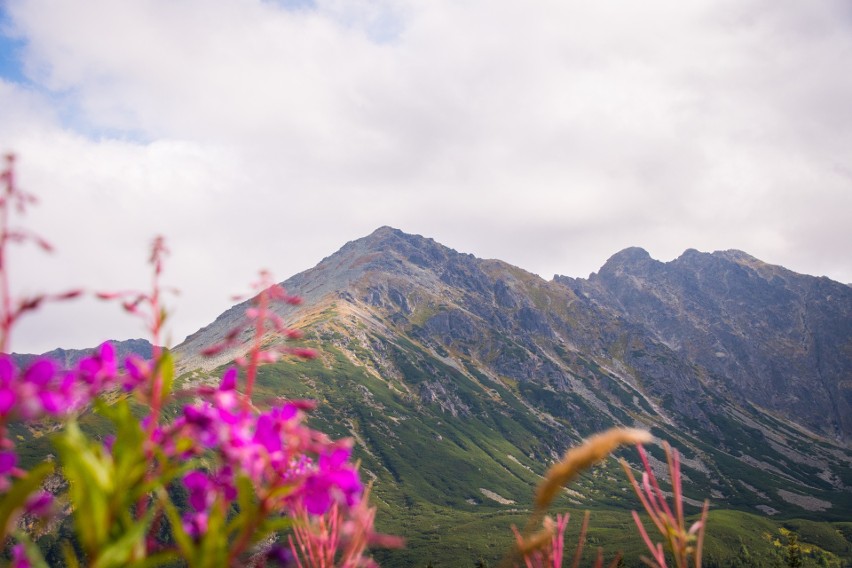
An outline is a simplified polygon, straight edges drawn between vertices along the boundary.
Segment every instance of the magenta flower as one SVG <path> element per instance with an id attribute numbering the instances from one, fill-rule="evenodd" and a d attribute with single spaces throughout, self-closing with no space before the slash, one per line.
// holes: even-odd
<path id="1" fill-rule="evenodd" d="M 231 367 L 223 374 L 221 382 L 219 388 L 220 391 L 234 391 L 236 388 L 236 383 L 238 376 L 238 371 L 235 367 Z"/>
<path id="2" fill-rule="evenodd" d="M 214 477 L 211 480 L 219 493 L 223 496 L 226 503 L 232 503 L 237 497 L 237 490 L 234 484 L 234 476 L 231 467 L 225 466 L 215 473 Z"/>
<path id="3" fill-rule="evenodd" d="M 15 404 L 17 398 L 14 390 L 8 385 L 0 383 L 0 416 L 4 416 L 10 413 Z"/>
<path id="4" fill-rule="evenodd" d="M 335 502 L 349 508 L 358 502 L 364 490 L 356 469 L 350 462 L 351 441 L 333 442 L 326 436 L 307 427 L 303 421 L 303 410 L 314 407 L 301 401 L 285 404 L 260 413 L 245 410 L 236 390 L 237 370 L 231 369 L 225 373 L 218 388 L 204 391 L 207 395 L 207 401 L 184 407 L 182 416 L 172 425 L 170 438 L 191 440 L 196 443 L 192 451 L 195 456 L 208 449 L 219 455 L 221 466 L 207 474 L 194 471 L 183 480 L 190 492 L 190 500 L 196 510 L 201 511 L 216 498 L 210 495 L 222 495 L 226 503 L 235 498 L 234 477 L 239 474 L 247 476 L 254 484 L 258 495 L 275 495 L 281 506 L 302 502 L 310 514 L 324 514 Z M 287 487 L 287 491 L 283 493 L 277 489 Z"/>
<path id="5" fill-rule="evenodd" d="M 341 503 L 351 507 L 358 503 L 363 492 L 363 488 L 356 470 L 348 461 L 350 454 L 350 449 L 337 449 L 331 453 L 320 457 L 315 471 L 308 475 L 301 492 L 301 499 L 307 511 L 312 514 L 319 515 L 326 513 L 333 503 Z"/>
<path id="6" fill-rule="evenodd" d="M 131 391 L 148 381 L 151 377 L 151 366 L 148 361 L 135 355 L 131 355 L 125 359 L 125 368 L 127 372 L 122 385 L 125 391 Z"/>
<path id="7" fill-rule="evenodd" d="M 30 496 L 27 501 L 25 507 L 26 512 L 37 517 L 46 517 L 51 511 L 53 503 L 53 495 L 45 491 L 41 491 Z"/>
<path id="8" fill-rule="evenodd" d="M 95 354 L 80 361 L 74 370 L 60 371 L 56 362 L 47 358 L 38 358 L 21 373 L 8 355 L 0 355 L 0 423 L 4 423 L 11 419 L 37 420 L 46 415 L 61 416 L 80 409 L 112 385 L 118 375 L 113 347 L 108 343 L 103 343 Z"/>
<path id="9" fill-rule="evenodd" d="M 184 484 L 189 492 L 189 504 L 197 511 L 205 511 L 213 501 L 215 497 L 211 490 L 212 484 L 207 475 L 200 471 L 194 470 L 185 475 L 183 479 Z"/>
<path id="10" fill-rule="evenodd" d="M 98 349 L 96 353 L 83 359 L 78 363 L 76 371 L 80 380 L 86 383 L 98 391 L 109 384 L 117 376 L 117 363 L 114 349 L 109 342 L 105 342 Z"/>
<path id="11" fill-rule="evenodd" d="M 253 438 L 253 442 L 263 447 L 270 455 L 279 452 L 283 451 L 283 445 L 281 437 L 282 430 L 281 423 L 269 414 L 263 414 L 257 418 L 255 433 Z"/>
<path id="12" fill-rule="evenodd" d="M 23 377 L 24 381 L 43 387 L 47 385 L 57 372 L 56 364 L 51 359 L 44 358 L 37 360 L 28 368 Z"/>
<path id="13" fill-rule="evenodd" d="M 17 457 L 15 453 L 10 451 L 2 451 L 0 454 L 0 491 L 5 491 L 10 485 L 9 476 L 15 473 L 17 462 Z"/>
<path id="14" fill-rule="evenodd" d="M 7 451 L 2 451 L 4 452 L 0 452 L 0 475 L 6 475 L 12 472 L 15 467 L 17 463 L 17 457 L 15 453 Z"/>
<path id="15" fill-rule="evenodd" d="M 366 555 L 368 546 L 378 546 L 388 548 L 401 548 L 405 542 L 400 538 L 375 532 L 374 523 L 376 508 L 368 506 L 366 495 L 354 507 L 348 508 L 335 503 L 322 515 L 312 517 L 304 507 L 297 505 L 291 513 L 295 521 L 292 534 L 289 538 L 290 549 L 297 568 L 322 567 L 358 568 L 377 567 L 376 563 Z"/>
<path id="16" fill-rule="evenodd" d="M 26 554 L 25 548 L 23 544 L 16 544 L 12 549 L 12 562 L 11 564 L 12 568 L 30 568 L 31 564 Z"/>
<path id="17" fill-rule="evenodd" d="M 194 513 L 189 513 L 183 516 L 183 528 L 193 539 L 198 539 L 207 532 L 208 524 L 208 514 L 205 512 L 198 512 Z"/>
<path id="18" fill-rule="evenodd" d="M 0 417 L 9 414 L 16 401 L 16 396 L 13 385 L 13 381 L 17 373 L 17 369 L 11 358 L 3 354 L 0 358 Z"/>

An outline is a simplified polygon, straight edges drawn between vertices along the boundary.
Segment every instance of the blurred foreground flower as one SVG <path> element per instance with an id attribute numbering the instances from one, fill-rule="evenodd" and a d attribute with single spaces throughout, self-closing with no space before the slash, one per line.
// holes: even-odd
<path id="1" fill-rule="evenodd" d="M 98 299 L 118 300 L 125 311 L 144 320 L 154 347 L 150 360 L 131 354 L 120 368 L 113 347 L 106 342 L 70 370 L 43 356 L 21 369 L 7 352 L 12 329 L 23 314 L 39 308 L 45 301 L 71 299 L 78 291 L 16 299 L 10 294 L 6 253 L 8 243 L 32 241 L 47 251 L 51 248 L 42 238 L 9 225 L 11 209 L 21 213 L 35 198 L 17 189 L 13 157 L 9 155 L 0 179 L 0 411 L 0 542 L 12 533 L 17 543 L 10 547 L 14 566 L 46 565 L 38 549 L 26 533 L 15 528 L 20 516 L 42 517 L 54 511 L 53 496 L 41 489 L 54 467 L 46 462 L 28 471 L 21 469 L 8 428 L 13 420 L 32 425 L 44 419 L 60 421 L 63 428 L 53 436 L 68 494 L 61 499 L 72 512 L 76 537 L 74 545 L 65 541 L 64 555 L 67 565 L 87 564 L 103 568 L 136 565 L 154 566 L 178 562 L 191 567 L 242 566 L 251 557 L 254 546 L 293 526 L 296 540 L 323 525 L 334 537 L 322 545 L 323 556 L 348 567 L 370 566 L 367 546 L 399 546 L 402 541 L 373 532 L 374 509 L 369 507 L 356 464 L 351 461 L 352 439 L 335 440 L 305 425 L 305 413 L 316 405 L 306 401 L 283 401 L 263 410 L 255 406 L 251 394 L 259 366 L 274 362 L 283 354 L 312 359 L 317 353 L 305 347 L 291 347 L 272 336 L 290 340 L 302 337 L 271 309 L 274 302 L 297 305 L 300 298 L 288 294 L 264 271 L 255 287 L 256 293 L 241 325 L 208 352 L 214 354 L 236 346 L 243 329 L 253 326 L 254 334 L 247 350 L 233 358 L 245 377 L 241 393 L 238 368 L 226 370 L 218 387 L 201 386 L 179 393 L 173 355 L 159 344 L 167 314 L 161 303 L 164 259 L 168 252 L 162 237 L 154 239 L 150 260 L 154 272 L 150 291 L 98 292 Z M 93 439 L 81 429 L 76 416 L 93 410 L 113 431 Z M 178 488 L 189 495 L 182 511 L 172 500 Z M 177 401 L 187 396 L 196 400 L 177 411 Z M 282 558 L 294 556 L 288 546 Z"/>
<path id="2" fill-rule="evenodd" d="M 621 459 L 621 464 L 628 477 L 633 488 L 655 527 L 662 537 L 665 543 L 654 543 L 648 534 L 637 512 L 632 513 L 636 525 L 652 557 L 641 557 L 647 564 L 655 568 L 667 568 L 665 549 L 671 552 L 676 568 L 687 568 L 691 565 L 697 568 L 701 568 L 702 560 L 702 550 L 709 505 L 709 501 L 705 500 L 700 519 L 687 530 L 684 514 L 682 484 L 679 453 L 664 441 L 664 446 L 672 491 L 672 506 L 668 503 L 659 485 L 648 460 L 647 454 L 642 446 L 637 446 L 644 468 L 641 485 L 635 478 L 630 468 L 625 461 Z"/>

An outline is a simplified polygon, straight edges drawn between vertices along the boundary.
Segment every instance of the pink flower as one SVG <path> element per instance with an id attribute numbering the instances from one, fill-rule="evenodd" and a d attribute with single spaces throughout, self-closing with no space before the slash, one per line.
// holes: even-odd
<path id="1" fill-rule="evenodd" d="M 52 509 L 53 501 L 53 495 L 45 491 L 41 491 L 30 496 L 27 501 L 25 507 L 26 512 L 38 517 L 43 517 L 48 515 Z"/>
<path id="2" fill-rule="evenodd" d="M 297 504 L 292 513 L 295 523 L 292 534 L 289 538 L 290 549 L 297 568 L 325 566 L 338 566 L 342 568 L 362 568 L 378 566 L 367 554 L 367 547 L 372 546 L 388 548 L 401 548 L 405 542 L 400 538 L 375 532 L 374 523 L 376 508 L 368 506 L 366 495 L 356 506 L 349 508 L 335 503 L 321 516 L 311 516 L 305 508 Z"/>
<path id="3" fill-rule="evenodd" d="M 125 368 L 127 373 L 124 379 L 123 387 L 125 391 L 130 391 L 149 380 L 151 376 L 151 366 L 148 361 L 135 355 L 131 355 L 125 359 Z"/>
<path id="4" fill-rule="evenodd" d="M 11 564 L 12 568 L 30 568 L 31 564 L 26 554 L 25 548 L 23 544 L 16 544 L 12 549 L 12 562 Z"/>
<path id="5" fill-rule="evenodd" d="M 0 453 L 0 476 L 8 474 L 12 472 L 15 467 L 17 463 L 17 455 L 13 452 L 5 451 Z"/>
<path id="6" fill-rule="evenodd" d="M 327 512 L 333 503 L 341 503 L 351 507 L 358 503 L 363 492 L 363 488 L 356 470 L 348 461 L 350 454 L 350 449 L 339 449 L 320 457 L 315 471 L 308 475 L 301 492 L 301 498 L 307 511 L 312 514 L 318 515 Z"/>
<path id="7" fill-rule="evenodd" d="M 57 415 L 73 409 L 75 397 L 73 391 L 74 380 L 63 373 L 58 373 L 58 366 L 52 360 L 45 358 L 37 359 L 21 374 L 8 356 L 1 356 L 0 361 L 0 418 L 22 418 L 26 420 L 35 420 L 46 414 Z"/>
<path id="8" fill-rule="evenodd" d="M 208 524 L 208 514 L 205 512 L 197 512 L 184 515 L 183 520 L 183 528 L 193 539 L 198 539 L 207 532 Z"/>
<path id="9" fill-rule="evenodd" d="M 200 471 L 194 470 L 185 475 L 183 479 L 184 484 L 189 492 L 189 504 L 197 511 L 205 511 L 213 501 L 215 497 L 211 491 L 213 485 L 207 475 Z"/>
<path id="10" fill-rule="evenodd" d="M 0 384 L 7 385 L 11 383 L 17 372 L 16 366 L 11 358 L 7 355 L 0 355 Z"/>
<path id="11" fill-rule="evenodd" d="M 98 349 L 96 353 L 83 359 L 77 364 L 76 371 L 79 378 L 84 382 L 92 387 L 91 394 L 96 395 L 117 376 L 117 363 L 114 349 L 109 342 L 105 342 Z"/>
<path id="12" fill-rule="evenodd" d="M 14 390 L 8 385 L 4 385 L 0 382 L 0 416 L 4 416 L 10 413 L 16 402 L 16 395 Z"/>
<path id="13" fill-rule="evenodd" d="M 56 373 L 57 369 L 56 365 L 51 359 L 43 358 L 35 361 L 27 370 L 24 375 L 23 380 L 42 387 L 46 387 Z"/>
<path id="14" fill-rule="evenodd" d="M 219 389 L 221 391 L 232 391 L 236 389 L 236 383 L 238 376 L 238 371 L 235 367 L 231 367 L 223 374 Z"/>
<path id="15" fill-rule="evenodd" d="M 663 445 L 666 455 L 672 493 L 672 506 L 667 501 L 665 495 L 661 489 L 642 445 L 636 445 L 644 468 L 641 485 L 635 478 L 630 468 L 625 461 L 621 459 L 621 464 L 635 492 L 646 511 L 652 523 L 664 540 L 678 567 L 685 567 L 693 563 L 696 568 L 700 568 L 701 564 L 704 534 L 708 515 L 709 501 L 705 501 L 700 520 L 687 529 L 685 522 L 679 452 L 664 441 Z M 657 568 L 666 568 L 667 564 L 663 542 L 654 543 L 644 526 L 637 512 L 633 511 L 632 516 L 642 539 L 652 556 L 652 560 L 646 560 L 647 565 Z"/>

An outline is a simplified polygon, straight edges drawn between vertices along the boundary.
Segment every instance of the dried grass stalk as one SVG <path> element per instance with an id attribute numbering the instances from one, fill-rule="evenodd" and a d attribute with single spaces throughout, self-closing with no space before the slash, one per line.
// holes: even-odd
<path id="1" fill-rule="evenodd" d="M 548 529 L 536 533 L 543 521 L 548 508 L 563 486 L 575 478 L 580 472 L 601 461 L 621 445 L 631 445 L 651 442 L 653 438 L 649 431 L 627 428 L 613 428 L 589 438 L 579 446 L 568 450 L 561 461 L 551 467 L 547 472 L 544 479 L 537 489 L 534 502 L 534 509 L 525 527 L 522 538 L 519 534 L 520 551 L 516 549 L 514 553 L 526 554 L 541 542 L 545 542 L 544 535 Z M 505 559 L 501 566 L 511 566 L 511 555 Z M 576 557 L 575 563 L 580 559 Z M 584 523 L 588 522 L 587 516 Z"/>
<path id="2" fill-rule="evenodd" d="M 629 445 L 652 442 L 653 437 L 647 430 L 626 428 L 613 428 L 588 438 L 582 445 L 568 450 L 561 461 L 551 467 L 548 471 L 543 482 L 539 486 L 536 493 L 534 504 L 537 511 L 545 511 L 563 486 L 575 478 L 582 471 L 604 459 L 617 448 L 622 445 Z"/>

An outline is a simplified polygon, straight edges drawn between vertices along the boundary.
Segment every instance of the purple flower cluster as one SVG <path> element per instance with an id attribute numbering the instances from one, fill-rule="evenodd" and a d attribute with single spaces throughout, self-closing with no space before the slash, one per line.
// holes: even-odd
<path id="1" fill-rule="evenodd" d="M 61 416 L 79 409 L 113 383 L 117 376 L 117 367 L 114 349 L 109 343 L 103 343 L 95 354 L 80 361 L 73 370 L 61 371 L 55 362 L 47 358 L 39 358 L 23 371 L 18 370 L 11 356 L 0 354 L 0 419 L 5 423 L 10 420 L 20 419 L 26 421 L 36 420 L 44 416 Z"/>
<path id="2" fill-rule="evenodd" d="M 20 515 L 45 516 L 52 508 L 52 496 L 41 488 L 53 468 L 45 463 L 27 472 L 19 468 L 9 424 L 58 418 L 69 425 L 56 441 L 69 489 L 70 508 L 76 513 L 75 529 L 84 556 L 93 564 L 111 566 L 141 563 L 152 554 L 181 554 L 190 565 L 237 565 L 248 557 L 252 546 L 271 535 L 276 523 L 265 523 L 270 517 L 287 516 L 323 540 L 322 551 L 348 568 L 369 565 L 364 554 L 368 544 L 400 545 L 373 532 L 374 509 L 369 508 L 355 465 L 351 461 L 352 440 L 334 441 L 304 424 L 305 411 L 314 408 L 313 402 L 290 401 L 261 412 L 252 403 L 252 391 L 259 367 L 289 355 L 308 359 L 317 356 L 313 349 L 266 341 L 271 333 L 290 341 L 302 337 L 271 309 L 272 303 L 299 304 L 301 299 L 288 293 L 263 271 L 243 321 L 205 354 L 235 349 L 234 361 L 246 374 L 238 394 L 236 369 L 226 372 L 218 388 L 203 388 L 192 391 L 201 401 L 184 407 L 177 419 L 167 424 L 163 411 L 178 399 L 174 392 L 174 358 L 159 346 L 165 317 L 160 279 L 167 250 L 161 236 L 154 241 L 150 258 L 154 273 L 150 292 L 98 292 L 96 298 L 120 301 L 124 310 L 145 320 L 154 347 L 151 361 L 131 355 L 120 368 L 113 348 L 107 342 L 69 371 L 48 358 L 39 358 L 21 370 L 8 354 L 11 332 L 20 318 L 50 301 L 67 300 L 81 295 L 81 290 L 16 298 L 10 292 L 5 251 L 10 243 L 32 241 L 46 251 L 52 247 L 32 232 L 10 226 L 10 212 L 22 213 L 35 198 L 16 187 L 15 158 L 10 154 L 0 175 L 0 507 L 18 519 Z M 74 423 L 74 417 L 105 392 L 131 391 L 138 407 L 121 397 L 102 411 L 115 425 L 115 434 L 101 441 L 91 440 Z M 192 539 L 178 538 L 180 524 L 165 489 L 179 473 L 190 498 L 181 525 Z M 35 546 L 21 533 L 11 550 L 13 567 L 44 564 Z M 157 538 L 163 512 L 168 516 L 177 549 Z M 278 546 L 268 560 L 288 563 L 297 560 L 292 546 Z M 11 515 L 0 529 L 0 542 L 5 540 L 14 524 Z M 333 527 L 334 538 L 329 541 L 312 527 Z M 137 427 L 134 410 L 140 406 L 149 410 Z M 242 349 L 243 331 L 254 330 L 248 349 Z M 234 515 L 231 506 L 238 498 L 242 505 L 252 502 Z M 210 551 L 218 555 L 211 564 Z"/>
<path id="3" fill-rule="evenodd" d="M 359 504 L 364 490 L 356 468 L 351 461 L 352 440 L 335 441 L 304 424 L 305 412 L 316 407 L 312 401 L 290 401 L 263 412 L 247 406 L 237 389 L 238 370 L 234 367 L 226 372 L 217 388 L 203 387 L 197 391 L 202 401 L 184 407 L 182 414 L 173 423 L 153 429 L 151 441 L 168 457 L 183 460 L 214 453 L 217 465 L 208 471 L 192 470 L 182 478 L 189 495 L 189 509 L 184 515 L 184 530 L 194 538 L 201 538 L 206 531 L 211 506 L 231 506 L 237 497 L 236 480 L 238 475 L 245 475 L 253 484 L 256 494 L 270 511 L 282 513 L 304 511 L 312 515 L 325 515 L 334 506 L 353 508 Z M 47 417 L 62 417 L 81 409 L 106 390 L 120 388 L 128 391 L 151 380 L 155 364 L 132 355 L 125 361 L 123 370 L 119 369 L 113 346 L 104 342 L 93 355 L 82 360 L 72 370 L 64 371 L 51 359 L 40 358 L 21 371 L 10 357 L 2 354 L 0 361 L 0 491 L 8 490 L 11 476 L 19 475 L 13 441 L 6 436 L 6 427 L 10 421 L 32 422 Z M 41 493 L 27 509 L 35 515 L 49 505 L 49 494 Z"/>
<path id="4" fill-rule="evenodd" d="M 272 509 L 291 509 L 297 501 L 311 514 L 320 515 L 326 513 L 335 502 L 351 507 L 357 504 L 364 490 L 356 469 L 350 461 L 351 440 L 334 441 L 304 424 L 304 410 L 313 407 L 312 403 L 300 401 L 290 402 L 261 413 L 244 410 L 236 389 L 237 369 L 231 369 L 225 373 L 219 387 L 209 392 L 206 401 L 184 407 L 182 415 L 170 426 L 160 433 L 167 453 L 178 453 L 186 459 L 212 450 L 218 456 L 220 466 L 211 472 L 192 471 L 183 478 L 193 511 L 185 516 L 185 529 L 196 537 L 205 529 L 208 509 L 217 501 L 226 506 L 236 500 L 235 477 L 240 473 L 251 480 L 257 494 Z"/>
<path id="5" fill-rule="evenodd" d="M 82 359 L 72 370 L 61 370 L 57 363 L 48 358 L 38 358 L 24 369 L 19 369 L 10 355 L 0 354 L 0 445 L 3 449 L 0 453 L 0 491 L 9 487 L 9 477 L 18 473 L 16 468 L 17 458 L 13 450 L 14 444 L 7 434 L 7 426 L 12 421 L 32 422 L 48 417 L 63 417 L 84 407 L 105 390 L 115 384 L 119 376 L 114 348 L 108 343 L 103 343 L 92 356 Z"/>

